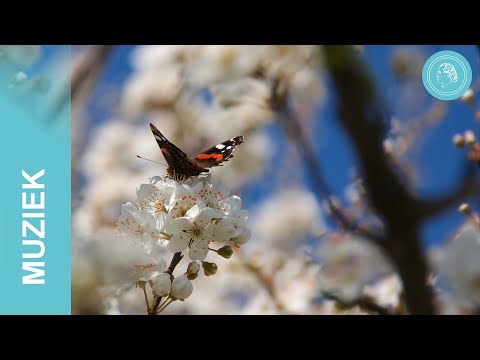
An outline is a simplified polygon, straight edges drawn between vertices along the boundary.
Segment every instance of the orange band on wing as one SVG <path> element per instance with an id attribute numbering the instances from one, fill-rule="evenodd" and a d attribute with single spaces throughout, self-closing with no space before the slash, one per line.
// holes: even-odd
<path id="1" fill-rule="evenodd" d="M 196 158 L 200 160 L 203 160 L 212 158 L 216 160 L 217 161 L 221 161 L 223 159 L 223 155 L 221 154 L 211 153 L 213 154 L 199 154 Z"/>

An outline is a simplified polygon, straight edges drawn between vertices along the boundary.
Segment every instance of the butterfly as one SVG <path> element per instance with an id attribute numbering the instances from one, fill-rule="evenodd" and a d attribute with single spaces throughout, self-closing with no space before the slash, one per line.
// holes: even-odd
<path id="1" fill-rule="evenodd" d="M 210 148 L 200 153 L 192 159 L 188 157 L 185 153 L 168 140 L 152 123 L 150 125 L 151 130 L 160 148 L 160 149 L 168 164 L 167 173 L 170 177 L 178 181 L 185 180 L 193 176 L 197 176 L 205 172 L 209 172 L 208 168 L 216 166 L 222 166 L 221 164 L 233 157 L 233 152 L 236 146 L 244 142 L 244 136 L 238 136 Z"/>

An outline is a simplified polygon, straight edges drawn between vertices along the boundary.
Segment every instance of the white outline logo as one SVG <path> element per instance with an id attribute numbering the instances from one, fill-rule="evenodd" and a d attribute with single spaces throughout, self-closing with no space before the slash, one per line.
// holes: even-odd
<path id="1" fill-rule="evenodd" d="M 453 100 L 459 98 L 467 91 L 471 84 L 472 78 L 472 71 L 469 63 L 461 54 L 451 51 L 441 51 L 432 55 L 425 63 L 422 73 L 422 78 L 424 86 L 429 93 L 436 98 L 442 100 Z"/>

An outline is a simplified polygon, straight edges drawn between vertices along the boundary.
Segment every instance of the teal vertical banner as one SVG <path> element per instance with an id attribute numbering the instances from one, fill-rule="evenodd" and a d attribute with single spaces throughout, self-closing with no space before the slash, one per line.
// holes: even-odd
<path id="1" fill-rule="evenodd" d="M 70 74 L 71 50 L 69 46 L 0 46 L 0 118 L 1 122 L 0 141 L 1 170 L 0 181 L 0 282 L 2 289 L 0 293 L 0 314 L 71 314 L 71 180 L 70 163 L 71 154 L 70 125 L 71 118 L 70 103 Z"/>

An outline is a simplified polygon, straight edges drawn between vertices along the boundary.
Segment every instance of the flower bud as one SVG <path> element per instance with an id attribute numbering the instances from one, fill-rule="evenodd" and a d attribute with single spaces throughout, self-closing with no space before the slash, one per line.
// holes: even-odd
<path id="1" fill-rule="evenodd" d="M 171 279 L 169 274 L 165 273 L 161 273 L 154 279 L 153 280 L 153 285 L 152 287 L 155 294 L 156 295 L 160 297 L 166 296 L 170 292 L 171 286 Z"/>
<path id="2" fill-rule="evenodd" d="M 170 295 L 176 299 L 183 300 L 187 298 L 191 295 L 193 291 L 193 286 L 189 279 L 184 275 L 178 277 L 173 280 L 171 288 Z"/>
<path id="3" fill-rule="evenodd" d="M 217 253 L 221 256 L 227 259 L 228 259 L 232 256 L 233 252 L 233 251 L 231 247 L 232 246 L 226 245 L 221 248 L 217 250 Z"/>
<path id="4" fill-rule="evenodd" d="M 475 114 L 475 120 L 478 122 L 480 122 L 480 111 L 477 111 Z"/>
<path id="5" fill-rule="evenodd" d="M 194 280 L 198 277 L 198 273 L 194 273 L 192 274 L 187 274 L 187 278 L 190 280 Z"/>
<path id="6" fill-rule="evenodd" d="M 204 274 L 207 276 L 214 275 L 217 271 L 218 268 L 216 264 L 214 263 L 207 262 L 203 261 L 202 264 L 202 266 L 204 270 Z"/>
<path id="7" fill-rule="evenodd" d="M 473 105 L 475 99 L 475 95 L 474 91 L 470 88 L 461 96 L 461 100 L 470 105 Z"/>
<path id="8" fill-rule="evenodd" d="M 459 148 L 463 148 L 465 145 L 465 141 L 464 137 L 460 134 L 455 134 L 453 138 L 453 142 L 456 147 Z"/>
<path id="9" fill-rule="evenodd" d="M 470 204 L 464 203 L 460 205 L 458 210 L 463 213 L 468 215 L 471 214 L 471 209 L 469 205 Z"/>
<path id="10" fill-rule="evenodd" d="M 189 263 L 187 270 L 187 274 L 196 274 L 198 273 L 200 269 L 200 265 L 197 262 L 193 261 Z"/>
<path id="11" fill-rule="evenodd" d="M 474 132 L 470 130 L 469 130 L 465 132 L 464 136 L 465 142 L 469 145 L 474 145 L 476 142 L 476 138 Z"/>

